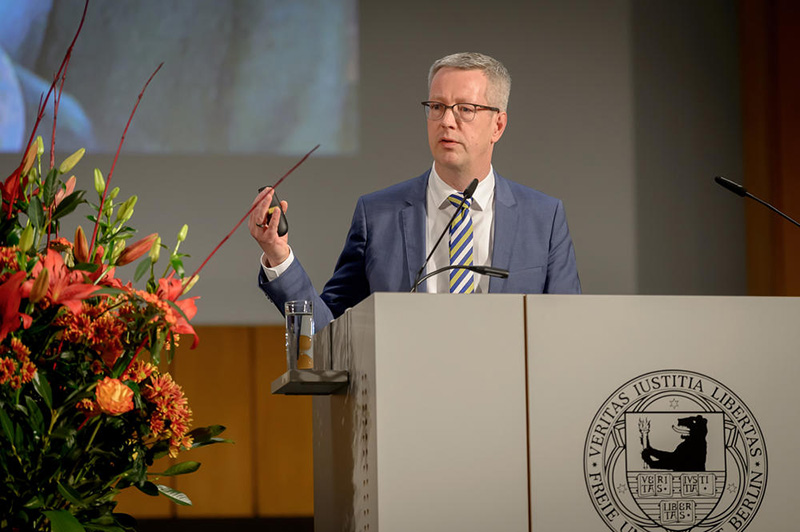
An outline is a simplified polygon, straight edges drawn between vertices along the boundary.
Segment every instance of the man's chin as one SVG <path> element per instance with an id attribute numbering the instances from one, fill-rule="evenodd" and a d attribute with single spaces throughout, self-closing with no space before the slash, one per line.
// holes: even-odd
<path id="1" fill-rule="evenodd" d="M 464 165 L 463 156 L 450 149 L 445 150 L 439 149 L 434 155 L 434 159 L 436 162 L 438 167 L 445 167 L 449 169 L 456 169 Z"/>

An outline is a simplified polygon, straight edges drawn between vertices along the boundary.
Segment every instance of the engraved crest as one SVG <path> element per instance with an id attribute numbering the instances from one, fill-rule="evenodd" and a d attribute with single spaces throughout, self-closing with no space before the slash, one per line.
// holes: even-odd
<path id="1" fill-rule="evenodd" d="M 730 529 L 741 531 L 750 523 L 762 501 L 766 484 L 766 447 L 754 417 L 738 397 L 718 382 L 704 375 L 680 370 L 663 370 L 632 379 L 612 394 L 596 415 L 587 437 L 584 454 L 584 467 L 588 491 L 597 511 L 611 529 L 620 532 L 651 531 L 682 532 L 686 531 L 713 532 Z"/>

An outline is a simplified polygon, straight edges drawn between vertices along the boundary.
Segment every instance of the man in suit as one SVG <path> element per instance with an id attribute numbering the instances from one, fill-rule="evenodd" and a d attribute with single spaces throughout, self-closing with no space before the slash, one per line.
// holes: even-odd
<path id="1" fill-rule="evenodd" d="M 466 209 L 457 218 L 458 228 L 452 230 L 451 242 L 437 248 L 427 266 L 428 273 L 450 264 L 490 265 L 510 271 L 507 279 L 491 278 L 456 269 L 424 282 L 418 290 L 431 292 L 581 293 L 574 251 L 561 201 L 503 178 L 491 167 L 493 148 L 505 132 L 511 76 L 499 61 L 479 53 L 460 53 L 444 57 L 433 64 L 429 73 L 429 98 L 423 104 L 426 113 L 429 145 L 434 161 L 432 168 L 418 177 L 359 198 L 346 241 L 333 275 L 319 295 L 288 244 L 288 236 L 277 236 L 277 216 L 267 217 L 272 190 L 264 190 L 254 201 L 258 203 L 249 220 L 250 231 L 263 251 L 259 273 L 259 286 L 281 311 L 285 301 L 303 299 L 314 301 L 314 317 L 317 330 L 375 291 L 410 292 L 420 267 L 453 216 L 463 192 L 475 178 L 480 181 Z"/>

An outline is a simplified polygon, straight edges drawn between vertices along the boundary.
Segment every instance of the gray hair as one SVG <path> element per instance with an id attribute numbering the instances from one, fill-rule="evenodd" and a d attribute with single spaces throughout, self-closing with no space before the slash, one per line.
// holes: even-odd
<path id="1" fill-rule="evenodd" d="M 432 81 L 436 73 L 443 68 L 454 68 L 464 70 L 480 70 L 486 75 L 488 80 L 487 99 L 492 106 L 499 107 L 503 112 L 507 109 L 511 86 L 511 77 L 508 71 L 501 62 L 487 55 L 475 52 L 462 52 L 449 55 L 435 61 L 430 68 L 428 78 L 428 90 L 430 91 Z"/>

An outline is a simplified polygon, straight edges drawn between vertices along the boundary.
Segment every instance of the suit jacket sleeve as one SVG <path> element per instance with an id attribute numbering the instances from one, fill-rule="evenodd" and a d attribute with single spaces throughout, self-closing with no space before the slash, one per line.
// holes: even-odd
<path id="1" fill-rule="evenodd" d="M 546 278 L 544 293 L 581 294 L 581 288 L 577 270 L 574 247 L 569 231 L 564 207 L 562 202 L 558 200 L 553 218 Z"/>
<path id="2" fill-rule="evenodd" d="M 370 290 L 365 271 L 365 251 L 367 243 L 367 229 L 363 199 L 359 199 L 353 217 L 344 248 L 337 262 L 334 274 L 325 287 L 322 294 L 318 294 L 297 257 L 285 272 L 272 282 L 268 281 L 263 271 L 259 268 L 259 286 L 282 313 L 285 301 L 298 300 L 309 300 L 313 302 L 315 328 L 318 331 L 349 308 L 357 304 L 369 295 Z"/>

